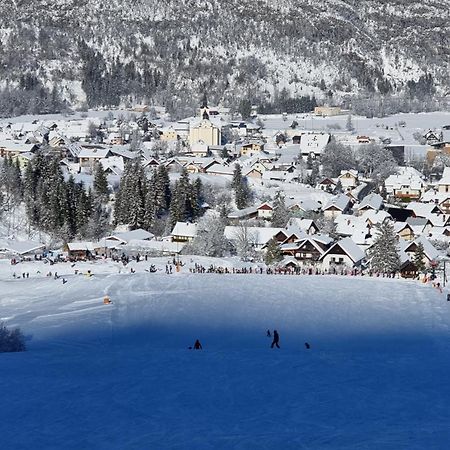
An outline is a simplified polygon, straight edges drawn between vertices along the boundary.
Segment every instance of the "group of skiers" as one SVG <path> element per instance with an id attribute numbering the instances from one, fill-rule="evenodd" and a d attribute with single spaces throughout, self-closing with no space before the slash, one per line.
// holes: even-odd
<path id="1" fill-rule="evenodd" d="M 279 334 L 277 330 L 273 330 L 273 334 L 269 328 L 266 333 L 266 336 L 273 339 L 270 347 L 272 348 L 276 347 L 276 348 L 280 349 L 280 344 L 279 346 L 280 338 Z M 197 339 L 194 344 L 193 347 L 189 347 L 189 349 L 199 350 L 203 349 L 203 348 L 199 340 Z M 304 344 L 306 349 L 310 349 L 311 347 L 309 343 L 305 342 Z"/>

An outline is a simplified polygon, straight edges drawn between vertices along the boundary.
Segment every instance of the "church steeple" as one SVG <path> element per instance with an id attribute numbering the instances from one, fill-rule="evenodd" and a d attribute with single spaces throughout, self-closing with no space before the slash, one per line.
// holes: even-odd
<path id="1" fill-rule="evenodd" d="M 207 98 L 206 91 L 203 95 L 203 96 L 200 109 L 202 119 L 205 120 L 209 120 L 209 110 L 207 102 Z"/>

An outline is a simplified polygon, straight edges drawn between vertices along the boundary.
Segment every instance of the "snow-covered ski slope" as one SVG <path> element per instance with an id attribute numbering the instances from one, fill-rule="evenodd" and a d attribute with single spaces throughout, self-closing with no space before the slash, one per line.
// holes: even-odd
<path id="1" fill-rule="evenodd" d="M 2 402 L 0 417 L 0 447 L 4 449 L 397 449 L 447 449 L 450 441 L 450 303 L 432 287 L 398 280 L 345 277 L 193 274 L 136 273 L 119 275 L 106 265 L 104 273 L 98 267 L 93 277 L 69 275 L 66 283 L 33 273 L 30 279 L 12 280 L 3 264 L 0 274 L 0 317 L 10 325 L 20 325 L 28 338 L 28 351 L 20 354 L 0 354 L 0 394 Z M 281 350 L 271 350 L 266 329 L 279 330 Z M 189 350 L 197 337 L 203 345 L 204 351 Z M 104 294 L 110 295 L 113 305 L 103 305 Z M 311 350 L 304 349 L 305 341 L 311 344 Z"/>

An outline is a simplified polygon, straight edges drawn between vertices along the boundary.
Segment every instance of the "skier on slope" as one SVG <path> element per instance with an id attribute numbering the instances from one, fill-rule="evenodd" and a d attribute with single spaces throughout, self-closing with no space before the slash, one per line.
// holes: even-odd
<path id="1" fill-rule="evenodd" d="M 277 331 L 278 330 L 274 330 L 273 335 L 273 341 L 271 345 L 271 348 L 274 348 L 275 345 L 278 348 L 280 348 L 279 343 L 279 335 Z"/>
<path id="2" fill-rule="evenodd" d="M 202 349 L 202 346 L 199 340 L 197 339 L 194 344 L 194 347 L 193 347 L 195 350 Z"/>

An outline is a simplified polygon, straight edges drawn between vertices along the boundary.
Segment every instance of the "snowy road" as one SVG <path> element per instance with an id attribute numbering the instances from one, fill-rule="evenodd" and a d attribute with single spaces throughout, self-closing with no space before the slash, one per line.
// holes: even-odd
<path id="1" fill-rule="evenodd" d="M 0 280 L 0 316 L 10 325 L 20 325 L 29 339 L 26 354 L 0 354 L 1 372 L 0 393 L 4 406 L 0 415 L 1 448 L 13 449 L 250 449 L 446 449 L 450 440 L 450 388 L 447 382 L 450 365 L 450 306 L 442 293 L 416 283 L 383 279 L 361 279 L 349 277 L 307 277 L 253 275 L 133 274 L 102 273 L 93 277 L 69 276 L 67 285 L 46 277 L 24 280 Z M 271 350 L 265 332 L 267 328 L 280 330 L 282 350 Z M 199 337 L 205 349 L 199 353 L 186 349 Z M 114 305 L 102 305 L 103 295 L 109 294 Z M 305 350 L 303 342 L 311 342 L 312 350 Z"/>

